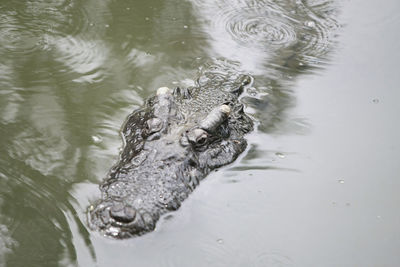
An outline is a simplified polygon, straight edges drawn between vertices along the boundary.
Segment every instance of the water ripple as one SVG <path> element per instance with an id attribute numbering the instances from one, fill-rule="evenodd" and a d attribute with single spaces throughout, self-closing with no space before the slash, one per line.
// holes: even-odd
<path id="1" fill-rule="evenodd" d="M 89 24 L 85 13 L 85 9 L 77 6 L 73 1 L 67 0 L 51 1 L 23 1 L 16 3 L 12 1 L 13 3 L 9 5 L 6 4 L 0 7 L 0 34 L 2 38 L 0 42 L 0 53 L 5 54 L 9 53 L 16 54 L 31 54 L 36 51 L 41 50 L 46 50 L 48 47 L 48 36 L 58 36 L 75 35 L 86 30 Z"/>
<path id="2" fill-rule="evenodd" d="M 334 18 L 337 8 L 331 2 L 324 0 L 306 1 L 308 0 L 276 1 L 266 0 L 262 1 L 238 0 L 228 3 L 224 1 L 209 0 L 203 1 L 194 0 L 194 5 L 203 16 L 203 23 L 214 41 L 214 46 L 223 48 L 217 50 L 225 57 L 232 59 L 232 55 L 245 54 L 249 57 L 266 59 L 266 55 L 275 57 L 270 59 L 272 64 L 284 65 L 282 59 L 295 57 L 305 64 L 313 64 L 323 59 L 332 46 L 336 32 L 339 26 Z M 235 56 L 240 61 L 249 61 L 242 56 Z"/>
<path id="3" fill-rule="evenodd" d="M 99 41 L 86 40 L 69 36 L 68 37 L 56 38 L 52 40 L 55 50 L 56 56 L 57 54 L 56 60 L 68 67 L 69 70 L 65 71 L 80 74 L 72 81 L 79 82 L 88 82 L 90 83 L 99 82 L 103 80 L 108 72 L 103 67 L 107 66 L 106 62 L 109 57 L 110 52 L 105 44 Z"/>
<path id="4" fill-rule="evenodd" d="M 215 24 L 223 24 L 228 32 L 236 42 L 244 46 L 259 46 L 264 47 L 267 45 L 272 46 L 287 46 L 293 43 L 296 39 L 296 32 L 289 17 L 283 16 L 278 7 L 275 7 L 270 4 L 262 9 L 251 7 L 230 10 L 222 13 L 218 20 L 215 21 Z"/>

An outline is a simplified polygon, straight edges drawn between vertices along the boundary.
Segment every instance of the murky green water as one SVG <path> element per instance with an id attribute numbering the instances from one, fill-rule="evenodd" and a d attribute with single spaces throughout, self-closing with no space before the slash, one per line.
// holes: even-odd
<path id="1" fill-rule="evenodd" d="M 93 1 L 60 0 L 56 1 L 3 1 L 0 7 L 0 266 L 397 266 L 400 261 L 400 183 L 399 176 L 400 130 L 398 119 L 400 40 L 400 4 L 395 0 L 384 1 L 283 0 Z M 248 90 L 242 100 L 259 125 L 258 130 L 248 136 L 250 147 L 248 153 L 231 165 L 208 176 L 178 211 L 160 221 L 155 232 L 134 239 L 121 241 L 106 238 L 87 229 L 86 208 L 99 194 L 98 185 L 116 160 L 121 142 L 118 132 L 125 118 L 160 86 L 193 85 L 197 72 L 217 59 L 255 77 L 254 87 Z"/>

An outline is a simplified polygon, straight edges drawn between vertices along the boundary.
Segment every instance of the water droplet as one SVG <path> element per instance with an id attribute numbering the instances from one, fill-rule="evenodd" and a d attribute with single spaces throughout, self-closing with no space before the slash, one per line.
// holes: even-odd
<path id="1" fill-rule="evenodd" d="M 372 101 L 374 104 L 378 104 L 379 103 L 379 99 L 373 99 Z"/>
<path id="2" fill-rule="evenodd" d="M 305 25 L 309 27 L 315 27 L 315 25 L 316 25 L 314 21 L 309 21 L 305 22 Z"/>
<path id="3" fill-rule="evenodd" d="M 344 184 L 345 182 L 345 181 L 341 179 L 337 181 L 341 184 Z"/>
<path id="4" fill-rule="evenodd" d="M 96 144 L 98 144 L 102 142 L 102 138 L 99 136 L 95 135 L 91 137 L 93 142 Z"/>
<path id="5" fill-rule="evenodd" d="M 276 152 L 275 155 L 280 158 L 285 158 L 285 155 L 284 154 L 280 152 Z"/>
<path id="6" fill-rule="evenodd" d="M 217 239 L 217 241 L 219 244 L 223 244 L 224 240 L 223 242 L 223 239 Z"/>

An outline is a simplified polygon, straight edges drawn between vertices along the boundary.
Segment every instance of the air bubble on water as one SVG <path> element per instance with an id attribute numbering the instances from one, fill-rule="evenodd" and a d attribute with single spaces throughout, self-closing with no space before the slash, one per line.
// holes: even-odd
<path id="1" fill-rule="evenodd" d="M 285 155 L 284 154 L 280 152 L 276 152 L 275 155 L 280 158 L 285 158 Z"/>
<path id="2" fill-rule="evenodd" d="M 184 25 L 183 28 L 187 29 L 189 27 L 186 25 Z"/>
<path id="3" fill-rule="evenodd" d="M 343 184 L 346 182 L 342 179 L 340 179 L 339 178 L 338 183 Z"/>
<path id="4" fill-rule="evenodd" d="M 106 24 L 105 27 L 108 28 L 111 26 L 108 24 Z"/>
<path id="5" fill-rule="evenodd" d="M 145 20 L 148 21 L 150 20 L 149 17 L 145 17 Z"/>
<path id="6" fill-rule="evenodd" d="M 308 27 L 312 27 L 311 28 L 315 27 L 315 25 L 316 25 L 314 21 L 308 21 L 304 23 L 306 24 L 305 25 Z"/>
<path id="7" fill-rule="evenodd" d="M 182 41 L 181 44 L 185 45 L 185 41 Z"/>
<path id="8" fill-rule="evenodd" d="M 91 137 L 93 142 L 96 144 L 98 144 L 102 142 L 102 138 L 101 137 L 97 135 L 94 135 Z"/>
<path id="9" fill-rule="evenodd" d="M 130 7 L 127 7 L 126 10 L 130 10 Z"/>
<path id="10" fill-rule="evenodd" d="M 217 239 L 217 241 L 219 244 L 223 244 L 224 240 L 223 242 L 223 239 Z"/>
<path id="11" fill-rule="evenodd" d="M 94 23 L 90 23 L 89 26 L 94 26 Z"/>
<path id="12" fill-rule="evenodd" d="M 378 104 L 379 103 L 379 99 L 373 99 L 372 101 L 374 104 Z"/>

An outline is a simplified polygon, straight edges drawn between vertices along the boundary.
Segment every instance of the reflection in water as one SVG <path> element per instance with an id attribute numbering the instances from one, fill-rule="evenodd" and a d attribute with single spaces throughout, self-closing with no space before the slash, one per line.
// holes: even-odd
<path id="1" fill-rule="evenodd" d="M 9 56 L 22 56 L 22 54 L 29 55 L 35 52 L 46 48 L 48 40 L 46 35 L 55 36 L 64 36 L 70 34 L 75 34 L 84 30 L 87 25 L 87 21 L 84 21 L 87 17 L 74 1 L 65 0 L 51 1 L 42 1 L 4 1 L 1 4 L 0 27 L 0 33 L 2 37 L 1 46 L 1 51 L 11 53 Z"/>
<path id="2" fill-rule="evenodd" d="M 255 74 L 270 74 L 270 68 L 276 69 L 296 58 L 297 64 L 291 65 L 292 69 L 304 69 L 307 65 L 313 67 L 324 62 L 324 58 L 330 50 L 334 35 L 338 25 L 333 18 L 336 14 L 338 8 L 329 2 L 316 3 L 312 1 L 247 1 L 241 0 L 225 2 L 210 0 L 206 1 L 194 1 L 195 8 L 203 17 L 204 32 L 209 33 L 213 50 L 223 57 L 238 61 L 243 64 L 243 68 Z"/>
<path id="3" fill-rule="evenodd" d="M 9 231 L 6 225 L 4 225 L 0 224 L 0 266 L 4 266 L 6 262 L 5 260 L 7 255 L 8 254 L 12 252 L 15 248 L 17 244 L 10 236 L 10 235 Z M 2 210 L 1 208 L 0 211 Z"/>
<path id="4" fill-rule="evenodd" d="M 80 75 L 72 81 L 80 83 L 85 82 L 93 83 L 96 82 L 101 82 L 108 71 L 105 70 L 113 63 L 107 61 L 110 57 L 107 47 L 102 43 L 94 41 L 87 41 L 75 38 L 70 36 L 70 37 L 61 38 L 53 40 L 52 43 L 55 49 L 55 59 L 61 63 L 66 65 L 70 70 L 70 71 Z"/>
<path id="5" fill-rule="evenodd" d="M 294 104 L 291 88 L 297 76 L 314 71 L 326 64 L 337 25 L 334 19 L 337 9 L 333 2 L 324 0 L 306 1 L 280 1 L 252 0 L 222 1 L 213 0 L 173 1 L 150 0 L 139 4 L 135 1 L 118 2 L 112 1 L 39 0 L 35 1 L 3 1 L 0 5 L 0 118 L 0 142 L 2 149 L 0 156 L 0 266 L 4 261 L 11 266 L 74 264 L 77 258 L 67 214 L 72 214 L 83 242 L 91 249 L 90 236 L 78 215 L 85 211 L 73 208 L 74 197 L 70 193 L 74 184 L 86 181 L 99 182 L 117 156 L 120 140 L 117 135 L 125 116 L 159 86 L 191 85 L 200 67 L 207 70 L 208 62 L 217 62 L 233 71 L 250 73 L 255 76 L 255 88 L 250 88 L 243 100 L 260 124 L 260 130 L 270 133 L 300 131 L 308 126 L 299 118 L 287 118 L 285 111 Z M 231 251 L 226 250 L 222 256 L 230 257 Z M 260 262 L 271 261 L 263 257 Z M 214 57 L 224 59 L 215 61 Z"/>

